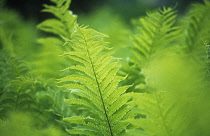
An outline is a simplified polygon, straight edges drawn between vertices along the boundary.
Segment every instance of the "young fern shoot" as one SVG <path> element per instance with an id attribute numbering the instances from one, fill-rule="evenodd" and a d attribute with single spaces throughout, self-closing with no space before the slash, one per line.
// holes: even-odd
<path id="1" fill-rule="evenodd" d="M 105 35 L 95 31 L 86 27 L 82 27 L 75 25 L 75 30 L 72 34 L 71 40 L 66 40 L 66 45 L 71 45 L 72 51 L 63 54 L 68 57 L 72 60 L 77 62 L 77 65 L 71 66 L 63 70 L 70 70 L 74 72 L 68 76 L 64 77 L 60 79 L 60 83 L 63 83 L 62 87 L 70 89 L 72 94 L 75 94 L 75 98 L 66 99 L 66 103 L 80 105 L 84 109 L 85 109 L 89 112 L 88 117 L 82 116 L 75 116 L 63 118 L 70 123 L 73 124 L 72 128 L 67 131 L 71 134 L 79 134 L 93 136 L 112 136 L 121 135 L 125 133 L 126 127 L 130 124 L 122 120 L 124 120 L 131 116 L 129 109 L 126 107 L 126 103 L 131 99 L 131 94 L 125 93 L 129 86 L 118 86 L 119 82 L 125 78 L 120 76 L 116 74 L 120 67 L 117 59 L 111 56 L 107 52 L 103 51 L 110 49 L 106 47 L 106 42 L 102 41 Z"/>

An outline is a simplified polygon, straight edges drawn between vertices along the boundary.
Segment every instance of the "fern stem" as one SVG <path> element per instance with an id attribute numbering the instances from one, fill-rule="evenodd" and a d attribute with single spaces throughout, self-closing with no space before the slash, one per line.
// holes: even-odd
<path id="1" fill-rule="evenodd" d="M 91 65 L 94 75 L 98 89 L 100 96 L 100 97 L 102 104 L 104 112 L 106 118 L 107 124 L 108 125 L 111 136 L 114 136 L 111 126 L 107 112 L 105 106 L 104 101 L 102 96 L 102 92 L 100 88 L 100 87 L 96 74 L 94 66 L 92 61 L 90 55 L 87 44 L 87 41 L 83 33 L 81 32 L 83 36 L 85 43 L 86 49 L 88 56 L 88 57 L 90 61 Z"/>

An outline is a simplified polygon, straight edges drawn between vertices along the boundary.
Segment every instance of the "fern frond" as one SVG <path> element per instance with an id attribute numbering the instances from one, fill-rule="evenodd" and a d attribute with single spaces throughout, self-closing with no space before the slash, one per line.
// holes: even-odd
<path id="1" fill-rule="evenodd" d="M 8 110 L 12 110 L 23 109 L 24 107 L 23 103 L 24 104 L 29 104 L 27 105 L 33 104 L 31 105 L 35 104 L 32 97 L 33 97 L 34 94 L 35 96 L 35 92 L 31 92 L 35 84 L 37 84 L 37 80 L 34 80 L 34 79 L 22 76 L 20 76 L 15 79 L 10 81 L 10 85 L 9 83 L 5 88 L 4 92 L 1 98 L 1 103 L 3 107 L 6 105 L 10 105 L 10 107 L 6 107 L 10 109 Z M 29 88 L 30 85 L 30 90 Z M 31 107 L 33 107 L 32 105 Z"/>
<path id="2" fill-rule="evenodd" d="M 134 49 L 134 53 L 137 59 L 137 62 L 142 61 L 160 53 L 162 50 L 173 45 L 174 40 L 178 38 L 180 33 L 180 31 L 178 31 L 178 28 L 174 26 L 176 17 L 177 16 L 175 11 L 171 8 L 163 8 L 163 9 L 155 12 L 147 13 L 148 15 L 147 17 L 141 18 L 138 20 L 137 24 L 141 25 L 140 26 L 139 31 L 140 34 L 137 34 L 132 40 L 133 43 L 135 47 Z"/>
<path id="3" fill-rule="evenodd" d="M 114 57 L 110 57 L 108 53 L 104 52 L 107 48 L 103 39 L 106 35 L 100 33 L 86 27 L 75 26 L 75 30 L 72 35 L 71 40 L 69 40 L 65 46 L 69 43 L 73 50 L 73 51 L 64 53 L 64 55 L 77 62 L 77 65 L 69 67 L 68 69 L 75 70 L 74 74 L 61 78 L 58 82 L 65 84 L 61 86 L 71 90 L 71 94 L 72 93 L 79 97 L 65 100 L 70 104 L 74 104 L 79 105 L 84 108 L 89 112 L 89 117 L 77 116 L 69 117 L 64 119 L 71 123 L 79 125 L 71 127 L 74 128 L 67 131 L 71 134 L 93 135 L 92 136 L 98 135 L 102 135 L 111 136 L 118 135 L 124 133 L 126 128 L 130 123 L 123 123 L 122 120 L 124 120 L 130 111 L 127 109 L 126 104 L 130 99 L 132 97 L 128 94 L 124 94 L 127 88 L 128 90 L 129 86 L 118 87 L 119 82 L 124 78 L 116 75 L 116 74 L 120 67 L 118 61 Z"/>
<path id="4" fill-rule="evenodd" d="M 59 37 L 63 36 L 64 37 L 70 38 L 71 34 L 73 31 L 74 24 L 76 19 L 77 19 L 77 16 L 75 15 L 70 11 L 69 12 L 69 8 L 71 1 L 72 0 L 50 0 L 56 5 L 44 5 L 45 9 L 41 10 L 44 12 L 47 12 L 52 14 L 57 18 L 55 19 L 48 19 L 39 24 L 37 27 L 42 30 L 46 32 L 52 33 L 58 36 Z"/>
<path id="5" fill-rule="evenodd" d="M 182 123 L 176 120 L 179 120 L 178 116 L 179 116 L 177 111 L 176 110 L 175 103 L 172 103 L 170 99 L 168 97 L 167 92 L 155 92 L 151 93 L 143 93 L 135 94 L 133 102 L 131 105 L 133 104 L 134 107 L 138 109 L 135 110 L 139 112 L 139 118 L 129 120 L 133 125 L 137 126 L 142 129 L 140 130 L 134 130 L 143 135 L 148 136 L 146 135 L 153 136 L 153 135 L 160 136 L 174 136 L 179 133 L 180 129 L 177 127 L 181 125 L 181 124 Z M 180 124 L 177 124 L 177 122 L 180 123 Z"/>
<path id="6" fill-rule="evenodd" d="M 190 9 L 187 15 L 189 21 L 188 23 L 184 22 L 187 24 L 186 37 L 186 42 L 188 49 L 188 51 L 193 52 L 191 53 L 198 51 L 202 51 L 206 48 L 205 47 L 201 45 L 203 45 L 203 41 L 209 40 L 209 33 L 208 35 L 210 25 L 209 22 L 209 16 L 210 2 L 206 0 L 204 0 L 205 4 L 193 4 Z"/>
<path id="7" fill-rule="evenodd" d="M 183 27 L 187 28 L 188 29 L 183 29 L 185 34 L 185 44 L 186 46 L 185 51 L 193 61 L 196 65 L 201 66 L 201 74 L 201 78 L 206 77 L 206 73 L 208 73 L 208 66 L 209 64 L 207 60 L 208 60 L 208 47 L 204 47 L 206 46 L 205 42 L 209 42 L 210 38 L 209 34 L 210 28 L 210 22 L 209 24 L 210 18 L 210 3 L 208 0 L 204 0 L 204 4 L 193 4 L 190 9 L 186 16 L 186 21 L 182 23 L 184 23 Z"/>
<path id="8" fill-rule="evenodd" d="M 42 92 L 49 93 L 49 85 L 46 85 L 40 78 L 36 78 L 31 76 L 19 76 L 12 80 L 11 79 L 5 88 L 4 87 L 3 93 L 0 98 L 0 105 L 2 109 L 1 116 L 0 114 L 1 117 L 5 117 L 8 112 L 15 111 L 27 111 L 37 117 L 39 120 L 44 122 L 45 119 L 43 115 L 43 110 L 46 110 L 52 106 L 53 102 L 52 98 L 48 95 L 50 97 L 44 97 L 47 95 Z M 43 96 L 45 99 L 45 104 L 40 105 L 43 101 Z M 44 115 L 49 115 L 49 112 Z"/>
<path id="9" fill-rule="evenodd" d="M 42 10 L 43 12 L 47 12 L 52 14 L 56 17 L 54 18 L 48 19 L 44 21 L 37 26 L 37 28 L 45 32 L 50 33 L 55 35 L 49 37 L 38 39 L 38 44 L 39 42 L 42 46 L 40 52 L 35 58 L 32 62 L 32 65 L 34 68 L 33 72 L 40 75 L 43 75 L 43 77 L 52 78 L 60 78 L 58 71 L 65 65 L 65 61 L 60 58 L 56 57 L 62 53 L 64 51 L 66 46 L 62 46 L 65 40 L 63 37 L 65 37 L 70 38 L 73 31 L 75 20 L 77 19 L 77 15 L 73 15 L 71 11 L 69 11 L 69 7 L 71 2 L 71 0 L 51 0 L 51 2 L 55 4 L 53 5 L 44 5 L 45 9 Z M 53 65 L 56 63 L 58 65 Z"/>
<path id="10" fill-rule="evenodd" d="M 146 91 L 145 84 L 145 70 L 148 66 L 148 65 L 152 60 L 158 56 L 160 56 L 164 53 L 168 53 L 169 49 L 177 49 L 177 39 L 181 37 L 181 32 L 178 27 L 175 26 L 176 20 L 177 15 L 175 10 L 171 8 L 167 8 L 163 7 L 163 9 L 159 9 L 158 11 L 149 12 L 146 17 L 140 18 L 134 22 L 137 26 L 138 32 L 132 39 L 133 45 L 134 45 L 133 49 L 134 57 L 136 57 L 130 61 L 135 64 L 133 64 L 132 69 L 131 68 L 127 68 L 129 71 L 128 79 L 134 82 L 133 88 L 137 90 L 136 91 L 140 92 L 144 92 Z"/>
<path id="11" fill-rule="evenodd" d="M 125 79 L 122 83 L 124 85 L 134 84 L 133 85 L 133 86 L 128 89 L 127 92 L 145 92 L 146 87 L 145 78 L 143 74 L 141 73 L 142 71 L 140 67 L 136 64 L 129 62 L 132 60 L 128 59 L 126 63 L 127 64 L 124 64 L 119 73 L 120 75 L 125 76 L 127 75 L 126 81 Z"/>
<path id="12" fill-rule="evenodd" d="M 11 80 L 13 80 L 17 77 L 21 75 L 23 75 L 29 72 L 29 68 L 26 61 L 25 61 L 21 58 L 16 57 L 12 56 L 9 55 L 9 52 L 5 51 L 6 50 L 1 50 L 0 53 L 0 83 L 0 97 L 3 92 L 4 88 L 9 84 Z"/>

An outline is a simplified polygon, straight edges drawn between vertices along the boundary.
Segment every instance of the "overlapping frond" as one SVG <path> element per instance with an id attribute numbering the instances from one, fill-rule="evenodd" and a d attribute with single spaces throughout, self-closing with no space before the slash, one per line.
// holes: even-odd
<path id="1" fill-rule="evenodd" d="M 134 46 L 134 50 L 135 56 L 136 56 L 138 61 L 142 61 L 151 57 L 161 52 L 162 49 L 172 46 L 175 39 L 177 39 L 180 33 L 180 31 L 178 31 L 178 28 L 174 26 L 176 17 L 177 16 L 175 11 L 171 8 L 163 8 L 162 10 L 160 9 L 157 11 L 149 13 L 147 17 L 141 18 L 136 23 L 140 25 L 139 30 L 139 34 L 136 35 L 132 40 L 133 43 L 135 47 Z"/>
<path id="2" fill-rule="evenodd" d="M 154 92 L 152 93 L 143 93 L 135 94 L 133 103 L 130 105 L 132 105 L 136 108 L 135 110 L 140 114 L 139 118 L 134 119 L 130 119 L 130 121 L 133 125 L 137 126 L 142 129 L 137 129 L 134 131 L 130 131 L 130 134 L 138 136 L 140 133 L 144 136 L 154 136 L 152 135 L 159 136 L 174 136 L 179 133 L 182 130 L 177 128 L 182 124 L 180 123 L 178 117 L 179 115 L 176 108 L 175 103 L 172 102 L 168 96 L 167 92 Z"/>
<path id="3" fill-rule="evenodd" d="M 140 67 L 137 65 L 133 63 L 129 62 L 131 60 L 128 60 L 127 64 L 124 64 L 122 68 L 120 70 L 119 74 L 123 76 L 125 76 L 127 75 L 126 81 L 125 79 L 122 83 L 124 85 L 134 84 L 133 85 L 133 86 L 128 89 L 127 92 L 145 92 L 146 90 L 146 84 L 144 75 L 140 72 L 142 72 Z"/>
<path id="4" fill-rule="evenodd" d="M 120 67 L 117 59 L 108 55 L 104 50 L 110 49 L 105 46 L 106 44 L 103 39 L 105 35 L 95 31 L 95 30 L 84 27 L 75 26 L 75 30 L 72 35 L 71 40 L 66 41 L 66 46 L 70 44 L 73 50 L 73 51 L 64 53 L 65 56 L 77 62 L 77 65 L 69 67 L 64 70 L 70 69 L 75 71 L 74 73 L 60 79 L 60 83 L 64 84 L 61 86 L 71 90 L 71 93 L 76 95 L 76 98 L 67 99 L 66 102 L 70 104 L 76 105 L 80 105 L 83 110 L 87 110 L 89 113 L 88 117 L 82 116 L 74 116 L 63 119 L 77 125 L 68 130 L 69 133 L 72 134 L 93 135 L 91 136 L 101 135 L 112 136 L 122 134 L 125 130 L 129 123 L 122 122 L 123 119 L 128 117 L 129 111 L 126 106 L 126 103 L 131 99 L 130 95 L 125 93 L 126 89 L 130 86 L 123 86 L 119 87 L 118 84 L 124 77 L 119 76 L 116 74 Z"/>

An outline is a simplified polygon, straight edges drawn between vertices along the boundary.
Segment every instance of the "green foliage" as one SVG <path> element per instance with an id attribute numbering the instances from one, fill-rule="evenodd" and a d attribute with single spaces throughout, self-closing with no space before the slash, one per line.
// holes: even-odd
<path id="1" fill-rule="evenodd" d="M 43 38 L 45 39 L 40 39 L 37 41 L 41 44 L 43 44 L 37 49 L 37 53 L 34 57 L 33 55 L 33 60 L 30 61 L 30 64 L 32 68 L 31 74 L 36 74 L 42 76 L 42 77 L 47 79 L 52 78 L 52 79 L 59 78 L 60 76 L 60 71 L 65 64 L 65 60 L 62 58 L 57 56 L 63 53 L 61 46 L 59 46 L 62 42 L 59 40 L 52 38 Z M 56 61 L 56 66 L 55 64 Z"/>
<path id="2" fill-rule="evenodd" d="M 35 49 L 36 51 L 36 45 L 34 41 L 38 36 L 37 35 L 36 29 L 34 24 L 32 21 L 24 22 L 22 18 L 16 12 L 4 9 L 0 9 L 1 14 L 0 15 L 0 49 L 4 49 L 6 52 L 12 56 L 15 56 L 20 58 L 23 57 L 29 57 L 27 58 L 28 60 Z"/>
<path id="3" fill-rule="evenodd" d="M 205 47 L 203 46 L 202 46 L 204 41 L 208 40 L 210 38 L 208 34 L 209 32 L 209 22 L 208 13 L 210 6 L 210 2 L 206 0 L 204 1 L 206 5 L 202 4 L 196 4 L 192 5 L 192 7 L 189 11 L 187 15 L 187 16 L 189 19 L 190 20 L 186 23 L 188 28 L 187 29 L 185 33 L 186 33 L 186 43 L 188 51 L 192 53 L 193 54 L 200 51 L 203 51 Z M 194 56 L 199 56 L 195 54 Z"/>
<path id="4" fill-rule="evenodd" d="M 126 49 L 130 48 L 131 44 L 131 43 L 128 39 L 131 34 L 131 32 L 128 26 L 123 21 L 121 17 L 113 12 L 112 9 L 108 8 L 100 8 L 91 13 L 90 15 L 86 16 L 81 16 L 78 20 L 79 23 L 89 25 L 91 28 L 110 36 L 105 40 L 112 44 L 108 45 L 111 46 L 113 48 L 112 51 L 113 52 L 112 54 L 116 57 L 122 58 L 122 62 L 126 61 L 126 59 L 132 54 Z"/>
<path id="5" fill-rule="evenodd" d="M 36 136 L 63 136 L 65 135 L 60 129 L 53 126 L 51 126 L 45 129 L 38 129 L 34 127 L 34 118 L 27 114 L 28 113 L 16 112 L 17 113 L 11 112 L 9 118 L 7 121 L 3 121 L 1 122 L 0 131 L 0 135 L 7 136 L 21 136 L 25 135 Z"/>
<path id="6" fill-rule="evenodd" d="M 175 44 L 174 40 L 178 39 L 180 35 L 180 32 L 177 27 L 174 26 L 176 17 L 177 16 L 175 11 L 171 8 L 163 8 L 163 9 L 155 12 L 147 13 L 148 15 L 147 17 L 141 18 L 140 19 L 136 21 L 136 24 L 140 25 L 140 27 L 138 27 L 139 31 L 140 34 L 135 35 L 135 36 L 132 40 L 134 44 L 135 48 L 134 49 L 134 53 L 138 60 L 135 60 L 142 65 L 143 61 L 149 61 L 149 60 L 157 55 L 166 48 L 171 47 Z"/>
<path id="7" fill-rule="evenodd" d="M 150 63 L 150 67 L 145 68 L 145 74 L 147 86 L 147 92 L 140 94 L 135 94 L 133 106 L 135 111 L 137 110 L 137 113 L 141 115 L 139 119 L 134 120 L 130 121 L 144 130 L 145 135 L 167 135 L 172 136 L 181 135 L 185 135 L 187 136 L 191 127 L 198 127 L 194 121 L 194 120 L 198 119 L 198 113 L 194 111 L 193 115 L 191 109 L 196 109 L 195 106 L 201 99 L 198 95 L 198 90 L 204 92 L 206 91 L 202 89 L 203 83 L 197 80 L 199 76 L 195 72 L 199 72 L 194 69 L 192 64 L 186 62 L 186 58 L 182 57 L 178 55 L 164 55 L 157 58 Z"/>
<path id="8" fill-rule="evenodd" d="M 79 97 L 68 99 L 67 98 L 66 103 L 80 105 L 89 112 L 88 117 L 82 116 L 74 116 L 63 119 L 71 123 L 78 124 L 84 127 L 76 126 L 72 126 L 72 129 L 67 130 L 70 134 L 97 135 L 107 135 L 113 136 L 122 134 L 125 130 L 129 123 L 123 122 L 121 121 L 128 118 L 130 113 L 126 106 L 127 101 L 131 98 L 131 95 L 124 93 L 129 86 L 118 87 L 119 82 L 124 78 L 115 74 L 119 69 L 119 65 L 117 60 L 109 55 L 105 50 L 110 49 L 105 46 L 107 44 L 102 40 L 106 36 L 94 30 L 83 27 L 76 26 L 75 30 L 72 34 L 71 40 L 66 41 L 66 45 L 65 46 L 69 45 L 73 51 L 64 53 L 64 55 L 75 61 L 79 63 L 78 65 L 74 65 L 69 67 L 63 70 L 75 70 L 74 74 L 61 78 L 59 82 L 64 83 L 62 87 L 70 89 L 72 93 Z"/>
<path id="9" fill-rule="evenodd" d="M 68 10 L 70 5 L 71 0 L 52 0 L 50 1 L 56 5 L 44 5 L 45 9 L 41 11 L 46 12 L 53 14 L 56 18 L 54 18 L 48 19 L 40 23 L 37 27 L 39 29 L 45 32 L 55 34 L 52 36 L 38 39 L 38 43 L 42 45 L 39 51 L 39 54 L 35 56 L 35 60 L 32 60 L 32 63 L 31 63 L 34 68 L 33 73 L 40 74 L 45 78 L 59 78 L 60 74 L 59 69 L 60 71 L 64 65 L 65 67 L 65 63 L 64 59 L 57 57 L 58 55 L 62 54 L 63 48 L 65 46 L 62 46 L 64 41 L 62 37 L 70 37 L 73 30 L 73 26 L 77 16 L 72 14 L 72 12 Z M 56 66 L 55 64 L 56 61 Z"/>
<path id="10" fill-rule="evenodd" d="M 37 28 L 47 33 L 47 37 L 43 36 L 35 42 L 38 33 L 34 31 L 34 27 L 29 22 L 25 22 L 14 12 L 1 9 L 0 20 L 0 135 L 8 136 L 37 135 L 63 136 L 67 135 L 110 136 L 120 135 L 137 136 L 210 136 L 209 129 L 210 102 L 209 98 L 210 78 L 210 53 L 209 38 L 210 26 L 210 2 L 205 0 L 203 4 L 193 4 L 185 15 L 179 16 L 175 9 L 164 7 L 154 11 L 148 12 L 146 17 L 141 17 L 133 21 L 135 27 L 132 35 L 128 25 L 117 15 L 105 8 L 98 10 L 87 17 L 81 16 L 80 22 L 90 25 L 92 29 L 77 24 L 77 16 L 73 15 L 69 8 L 71 0 L 50 0 L 55 5 L 44 5 L 44 11 L 53 14 L 55 18 L 48 19 L 40 23 Z M 110 38 L 103 34 L 98 31 L 108 34 Z"/>
<path id="11" fill-rule="evenodd" d="M 208 45 L 206 45 L 206 60 L 205 58 L 206 62 L 206 70 L 205 77 L 209 82 L 210 78 L 210 46 Z"/>
<path id="12" fill-rule="evenodd" d="M 206 5 L 199 4 L 195 4 L 187 15 L 186 21 L 181 21 L 178 26 L 176 22 L 176 13 L 170 8 L 159 11 L 152 14 L 148 14 L 148 17 L 139 19 L 141 23 L 140 25 L 141 29 L 139 29 L 140 34 L 136 35 L 133 41 L 135 46 L 134 50 L 135 57 L 134 61 L 142 71 L 142 73 L 145 77 L 146 87 L 146 93 L 136 94 L 133 97 L 132 109 L 139 114 L 139 118 L 129 120 L 132 124 L 140 128 L 128 131 L 129 135 L 139 135 L 139 134 L 151 136 L 154 135 L 160 136 L 164 135 L 171 136 L 178 136 L 176 135 L 184 136 L 209 135 L 207 129 L 210 125 L 207 125 L 209 120 L 206 118 L 206 114 L 210 111 L 204 107 L 209 107 L 209 100 L 205 96 L 209 91 L 208 85 L 206 85 L 206 80 L 203 75 L 208 69 L 208 44 L 206 49 L 203 42 L 209 40 L 207 33 L 209 32 L 208 27 L 209 21 L 208 17 L 209 2 L 205 1 Z M 205 114 L 201 114 L 202 111 Z"/>
<path id="13" fill-rule="evenodd" d="M 44 5 L 45 9 L 43 9 L 43 12 L 47 12 L 52 14 L 57 18 L 55 19 L 48 19 L 44 21 L 40 24 L 37 27 L 42 30 L 46 32 L 52 33 L 56 35 L 57 36 L 70 37 L 71 34 L 73 30 L 74 23 L 77 17 L 77 16 L 72 14 L 72 12 L 68 10 L 71 2 L 71 0 L 50 0 L 56 5 Z"/>
<path id="14" fill-rule="evenodd" d="M 177 120 L 177 114 L 174 110 L 174 105 L 170 105 L 171 103 L 169 99 L 168 101 L 162 92 L 160 95 L 157 93 L 144 93 L 140 94 L 136 94 L 134 97 L 134 99 L 136 103 L 134 103 L 140 111 L 142 117 L 136 119 L 132 119 L 131 122 L 136 126 L 138 126 L 144 130 L 140 130 L 130 131 L 130 134 L 137 135 L 140 133 L 142 133 L 142 135 L 146 135 L 150 136 L 154 135 L 171 136 L 174 131 L 178 131 L 178 128 L 175 128 L 179 125 L 182 125 L 176 123 L 177 121 L 173 120 L 176 118 Z M 173 109 L 173 112 L 170 112 L 171 109 Z M 168 102 L 169 100 L 169 104 Z"/>
<path id="15" fill-rule="evenodd" d="M 128 88 L 127 92 L 145 92 L 147 91 L 146 88 L 145 76 L 142 73 L 142 72 L 141 68 L 137 66 L 138 65 L 130 61 L 130 59 L 125 60 L 127 61 L 123 66 L 119 72 L 119 74 L 123 76 L 127 76 L 126 80 L 122 81 L 121 84 L 125 85 L 129 85 L 134 84 L 129 88 Z"/>
<path id="16" fill-rule="evenodd" d="M 4 50 L 5 51 L 1 50 L 3 51 L 0 51 L 0 80 L 1 84 L 0 87 L 2 91 L 4 87 L 6 87 L 9 81 L 15 79 L 15 78 L 24 74 L 28 72 L 29 71 L 29 67 L 27 65 L 26 61 L 23 60 L 23 59 L 15 57 L 10 56 L 8 52 Z"/>
<path id="17" fill-rule="evenodd" d="M 187 19 L 188 17 L 189 19 L 188 23 L 187 21 L 183 22 L 187 25 L 184 25 L 184 27 L 187 27 L 187 30 L 183 29 L 185 30 L 184 33 L 186 33 L 185 43 L 186 47 L 185 50 L 189 55 L 190 58 L 194 61 L 196 61 L 193 63 L 199 63 L 200 66 L 201 64 L 201 69 L 207 69 L 202 71 L 204 72 L 200 74 L 202 75 L 200 76 L 205 77 L 206 75 L 206 73 L 208 73 L 209 66 L 208 57 L 209 53 L 208 49 L 209 49 L 208 45 L 210 37 L 209 36 L 210 27 L 209 20 L 208 15 L 209 17 L 210 2 L 206 0 L 204 0 L 205 4 L 196 4 L 192 5 L 192 7 L 189 11 L 187 15 Z"/>

